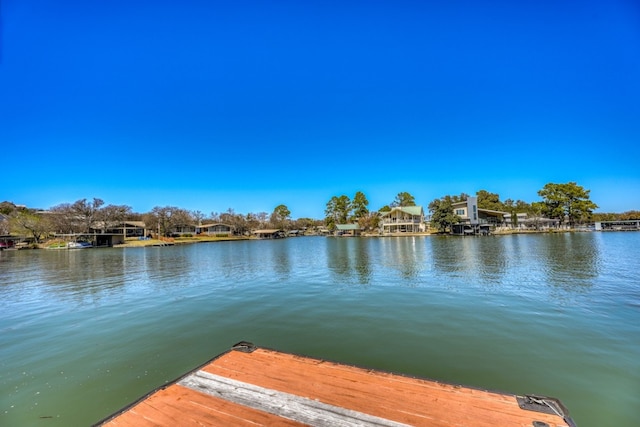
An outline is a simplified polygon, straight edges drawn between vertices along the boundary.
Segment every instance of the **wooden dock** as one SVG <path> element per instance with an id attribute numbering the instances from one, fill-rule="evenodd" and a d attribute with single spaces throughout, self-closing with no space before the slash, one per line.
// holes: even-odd
<path id="1" fill-rule="evenodd" d="M 477 426 L 576 427 L 564 407 L 557 399 L 534 396 L 519 396 L 482 390 L 373 370 L 256 347 L 249 343 L 241 342 L 228 351 L 174 382 L 154 391 L 137 402 L 97 424 L 101 426 L 267 426 L 408 426 Z"/>

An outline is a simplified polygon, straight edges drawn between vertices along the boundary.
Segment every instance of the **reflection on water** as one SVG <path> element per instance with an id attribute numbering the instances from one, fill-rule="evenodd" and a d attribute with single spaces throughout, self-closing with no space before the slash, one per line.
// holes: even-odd
<path id="1" fill-rule="evenodd" d="M 493 237 L 447 237 L 435 237 L 432 244 L 433 248 L 432 252 L 434 267 L 438 272 L 452 274 L 456 276 L 466 276 L 483 282 L 494 283 L 499 282 L 504 274 L 508 262 L 502 241 Z"/>
<path id="2" fill-rule="evenodd" d="M 550 285 L 560 287 L 567 290 L 575 290 L 580 287 L 589 287 L 594 284 L 593 279 L 598 276 L 599 250 L 594 233 L 563 233 L 550 236 L 546 249 L 547 256 L 544 260 L 547 270 L 547 277 Z"/>
<path id="3" fill-rule="evenodd" d="M 496 284 L 501 282 L 506 271 L 507 267 L 508 258 L 505 252 L 505 247 L 502 241 L 496 241 L 499 239 L 491 235 L 489 238 L 482 238 L 476 239 L 477 241 L 475 264 L 480 280 L 486 283 Z"/>
<path id="4" fill-rule="evenodd" d="M 463 238 L 454 238 L 442 236 L 435 236 L 430 239 L 432 250 L 432 261 L 434 269 L 439 272 L 455 276 L 461 272 L 469 269 L 469 264 L 467 259 L 468 255 L 467 251 L 461 249 L 469 239 Z"/>
<path id="5" fill-rule="evenodd" d="M 111 252 L 112 253 L 89 250 L 56 250 L 54 251 L 35 251 L 29 254 L 32 259 L 19 257 L 20 262 L 36 261 L 31 268 L 18 275 L 8 276 L 16 280 L 16 284 L 36 283 L 40 292 L 50 292 L 58 297 L 73 299 L 78 303 L 101 298 L 105 292 L 122 286 L 126 283 L 123 279 L 127 273 L 125 269 L 125 259 L 121 253 Z"/>
<path id="6" fill-rule="evenodd" d="M 472 282 L 480 282 L 490 284 L 499 284 L 513 279 L 523 285 L 530 283 L 534 285 L 544 285 L 562 288 L 567 291 L 582 291 L 584 287 L 593 285 L 592 279 L 598 277 L 600 260 L 599 246 L 596 233 L 563 233 L 548 235 L 522 235 L 479 237 L 434 237 L 430 238 L 432 261 L 435 272 L 454 278 L 463 278 Z"/>
<path id="7" fill-rule="evenodd" d="M 369 285 L 381 277 L 396 278 L 387 282 L 413 286 L 429 283 L 433 277 L 440 277 L 451 283 L 482 283 L 500 285 L 509 280 L 578 291 L 593 285 L 599 274 L 600 256 L 598 233 L 564 233 L 555 235 L 526 235 L 479 237 L 331 238 L 297 238 L 274 241 L 220 243 L 216 245 L 195 245 L 160 248 L 131 248 L 120 250 L 37 251 L 29 254 L 28 265 L 26 257 L 16 257 L 12 267 L 17 272 L 10 275 L 17 283 L 30 282 L 41 284 L 40 292 L 50 292 L 80 302 L 86 298 L 93 299 L 134 282 L 136 286 L 151 284 L 158 288 L 190 285 L 194 280 L 235 285 L 271 277 L 277 280 L 295 280 L 296 275 L 322 277 L 325 266 L 335 283 Z"/>
<path id="8" fill-rule="evenodd" d="M 357 238 L 331 238 L 325 239 L 326 245 L 325 249 L 328 270 L 334 274 L 336 282 L 355 283 L 362 285 L 368 285 L 370 281 L 372 270 L 371 261 L 369 253 L 369 247 L 371 243 L 371 239 Z"/>
<path id="9" fill-rule="evenodd" d="M 421 275 L 425 268 L 426 242 L 425 237 L 389 237 L 380 240 L 380 249 L 381 263 L 385 268 L 398 271 L 403 279 L 409 280 L 409 285 L 416 285 L 415 279 Z"/>
<path id="10" fill-rule="evenodd" d="M 288 279 L 292 269 L 290 251 L 292 250 L 288 246 L 289 241 L 285 240 L 279 240 L 276 242 L 272 242 L 273 244 L 271 264 L 273 267 L 274 271 L 280 279 Z M 271 242 L 263 242 L 268 244 Z"/>
<path id="11" fill-rule="evenodd" d="M 394 277 L 390 283 L 400 283 L 404 285 L 408 284 L 412 286 L 416 285 L 416 281 L 427 267 L 426 260 L 428 250 L 425 237 L 407 237 L 403 238 L 329 238 L 325 247 L 328 268 L 335 276 L 335 282 L 354 283 L 366 285 L 371 283 L 373 277 L 382 272 L 386 275 Z M 400 280 L 396 282 L 394 272 L 399 273 Z"/>
<path id="12" fill-rule="evenodd" d="M 363 239 L 356 239 L 360 243 L 356 243 L 357 261 L 355 268 L 360 284 L 367 284 L 370 282 L 372 273 L 371 262 L 369 251 L 369 246 L 370 242 Z"/>

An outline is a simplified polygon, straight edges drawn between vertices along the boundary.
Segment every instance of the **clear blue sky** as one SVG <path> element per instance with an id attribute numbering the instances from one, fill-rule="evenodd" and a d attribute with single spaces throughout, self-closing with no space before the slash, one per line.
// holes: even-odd
<path id="1" fill-rule="evenodd" d="M 108 204 L 127 204 L 140 213 L 166 204 L 201 211 L 271 212 L 280 203 L 288 205 L 293 217 L 323 218 L 326 203 L 331 197 L 363 191 L 374 210 L 390 203 L 399 192 L 408 191 L 422 206 L 446 194 L 473 193 L 483 188 L 502 197 L 537 202 L 537 191 L 547 183 L 575 181 L 589 190 L 601 213 L 640 209 L 640 3 L 635 0 L 586 1 L 303 1 L 125 1 L 3 0 L 0 4 L 0 156 L 4 172 L 0 178 L 0 199 L 42 208 L 86 198 L 100 197 Z"/>

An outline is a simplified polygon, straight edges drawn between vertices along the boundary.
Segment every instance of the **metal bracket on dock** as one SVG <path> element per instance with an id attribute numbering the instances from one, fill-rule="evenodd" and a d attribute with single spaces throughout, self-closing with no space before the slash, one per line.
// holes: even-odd
<path id="1" fill-rule="evenodd" d="M 256 350 L 257 348 L 253 343 L 245 341 L 241 341 L 233 345 L 231 349 L 232 350 L 248 353 L 250 353 Z"/>
<path id="2" fill-rule="evenodd" d="M 521 409 L 556 415 L 561 416 L 570 427 L 575 427 L 575 424 L 570 417 L 566 408 L 558 399 L 543 396 L 529 395 L 523 396 L 516 396 L 518 404 Z"/>

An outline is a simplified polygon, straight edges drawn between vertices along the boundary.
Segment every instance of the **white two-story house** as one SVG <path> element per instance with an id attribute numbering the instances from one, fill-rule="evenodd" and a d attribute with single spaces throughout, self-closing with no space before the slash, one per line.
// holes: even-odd
<path id="1" fill-rule="evenodd" d="M 381 213 L 381 221 L 380 225 L 382 234 L 394 234 L 417 233 L 425 232 L 426 228 L 425 223 L 423 206 L 399 206 L 393 208 L 389 211 Z"/>

